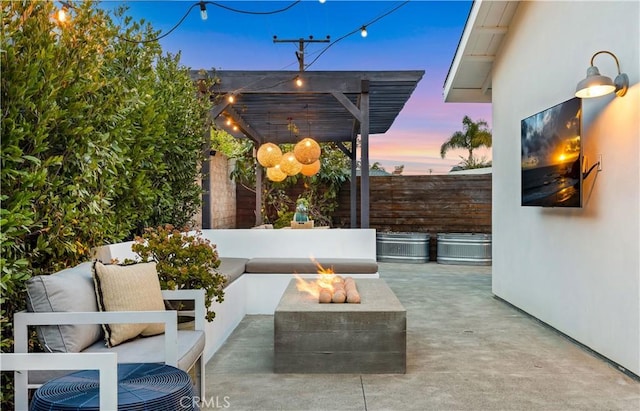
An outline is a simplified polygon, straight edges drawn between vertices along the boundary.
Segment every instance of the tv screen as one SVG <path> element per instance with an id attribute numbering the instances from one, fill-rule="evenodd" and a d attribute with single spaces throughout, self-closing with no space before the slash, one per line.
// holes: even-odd
<path id="1" fill-rule="evenodd" d="M 522 206 L 561 207 L 582 207 L 582 175 L 581 130 L 581 99 L 573 98 L 526 118 L 521 121 L 521 156 Z"/>

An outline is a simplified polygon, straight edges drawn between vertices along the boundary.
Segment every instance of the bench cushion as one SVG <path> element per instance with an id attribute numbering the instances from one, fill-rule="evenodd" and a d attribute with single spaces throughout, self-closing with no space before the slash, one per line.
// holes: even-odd
<path id="1" fill-rule="evenodd" d="M 225 287 L 230 284 L 242 275 L 245 271 L 245 266 L 249 259 L 244 258 L 224 257 L 220 257 L 220 264 L 217 269 L 221 274 L 225 276 L 227 280 L 225 284 Z"/>
<path id="2" fill-rule="evenodd" d="M 317 273 L 318 267 L 315 262 L 308 258 L 252 258 L 246 263 L 245 270 L 248 273 L 282 273 L 286 274 L 293 273 Z M 321 258 L 316 260 L 324 269 L 331 269 L 338 274 L 373 274 L 378 272 L 378 266 L 376 260 L 372 259 L 357 259 L 339 258 L 335 259 L 325 258 Z"/>
<path id="3" fill-rule="evenodd" d="M 98 311 L 92 276 L 92 262 L 85 262 L 74 267 L 66 269 L 50 275 L 42 275 L 30 278 L 27 282 L 27 309 L 32 312 L 94 312 Z M 39 326 L 35 328 L 41 345 L 49 352 L 79 352 L 102 338 L 102 330 L 100 324 L 94 325 L 65 325 Z"/>
<path id="4" fill-rule="evenodd" d="M 84 352 L 117 352 L 118 359 L 118 363 L 164 363 L 164 334 L 150 337 L 143 337 L 132 340 L 124 344 L 111 348 L 106 347 L 104 341 L 99 341 L 87 348 Z M 187 371 L 190 369 L 203 352 L 205 344 L 205 336 L 203 331 L 185 330 L 178 330 L 178 368 Z M 73 372 L 72 370 L 66 370 L 62 371 L 29 371 L 29 383 L 34 384 L 41 384 L 54 378 Z"/>

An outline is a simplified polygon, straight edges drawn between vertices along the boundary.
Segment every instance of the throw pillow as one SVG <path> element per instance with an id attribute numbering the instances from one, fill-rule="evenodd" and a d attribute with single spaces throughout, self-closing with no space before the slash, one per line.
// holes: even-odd
<path id="1" fill-rule="evenodd" d="M 50 275 L 41 275 L 30 278 L 26 283 L 27 293 L 27 309 L 32 312 L 98 312 L 96 301 L 92 273 L 92 262 L 86 262 Z M 99 324 L 59 325 L 37 326 L 36 329 L 39 340 L 44 349 L 50 352 L 80 352 L 102 338 L 102 330 Z"/>
<path id="2" fill-rule="evenodd" d="M 97 261 L 94 264 L 94 278 L 98 307 L 102 311 L 159 311 L 165 309 L 155 262 L 126 265 L 105 265 Z M 144 323 L 134 323 L 132 324 L 103 324 L 107 346 L 112 347 L 141 335 L 148 336 L 164 333 L 164 324 Z"/>

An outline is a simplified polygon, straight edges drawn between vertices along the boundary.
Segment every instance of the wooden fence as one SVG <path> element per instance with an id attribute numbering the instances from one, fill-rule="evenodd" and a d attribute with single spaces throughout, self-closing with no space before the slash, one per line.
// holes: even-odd
<path id="1" fill-rule="evenodd" d="M 419 176 L 382 176 L 370 177 L 370 227 L 384 232 L 425 232 L 431 235 L 429 255 L 433 261 L 436 255 L 436 237 L 438 233 L 491 233 L 491 174 L 481 175 L 441 175 Z M 340 192 L 339 200 L 340 204 L 334 216 L 335 227 L 350 227 L 350 192 L 348 184 Z M 361 201 L 358 195 L 358 209 Z"/>
<path id="2" fill-rule="evenodd" d="M 399 176 L 380 176 L 370 177 L 370 227 L 379 231 L 396 232 L 426 232 L 431 235 L 430 248 L 430 256 L 436 257 L 436 244 L 435 239 L 438 233 L 464 232 L 469 233 L 491 233 L 491 174 L 473 175 L 455 175 Z M 255 194 L 238 185 L 236 219 L 238 228 L 246 228 L 254 226 Z M 350 228 L 350 187 L 348 181 L 341 189 L 339 197 L 339 206 L 333 217 L 334 227 Z M 297 198 L 300 188 L 296 188 L 292 198 Z M 358 195 L 358 210 L 360 205 L 360 200 Z"/>
<path id="3" fill-rule="evenodd" d="M 424 176 L 382 176 L 370 177 L 370 226 L 382 231 L 405 232 L 468 232 L 491 233 L 491 174 L 482 175 L 446 175 Z M 350 191 L 348 183 L 340 192 L 339 201 L 340 205 L 334 217 L 335 225 L 341 227 L 348 227 L 350 223 L 349 214 Z M 358 209 L 360 204 L 358 197 Z"/>

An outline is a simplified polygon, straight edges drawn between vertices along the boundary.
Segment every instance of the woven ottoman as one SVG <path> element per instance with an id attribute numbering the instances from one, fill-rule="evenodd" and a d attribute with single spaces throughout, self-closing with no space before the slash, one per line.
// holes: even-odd
<path id="1" fill-rule="evenodd" d="M 194 410 L 194 405 L 192 399 L 192 383 L 188 374 L 177 368 L 162 364 L 136 363 L 138 364 L 118 364 L 118 410 L 146 410 L 161 411 Z M 87 370 L 72 373 L 49 381 L 40 387 L 35 393 L 31 403 L 30 411 L 59 410 L 99 410 L 99 374 L 97 370 Z"/>

